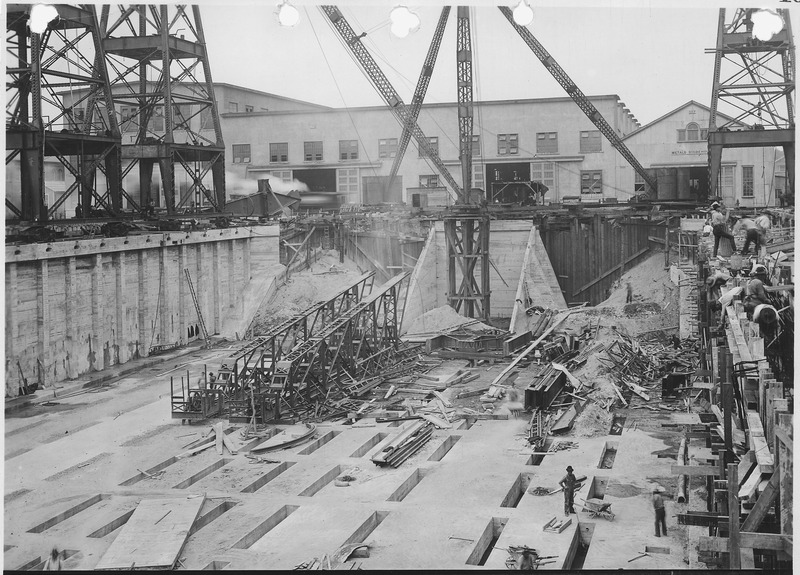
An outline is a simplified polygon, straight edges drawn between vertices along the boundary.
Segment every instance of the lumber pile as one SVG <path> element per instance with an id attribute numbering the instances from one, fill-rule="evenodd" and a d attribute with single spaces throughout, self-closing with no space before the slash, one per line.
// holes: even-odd
<path id="1" fill-rule="evenodd" d="M 427 421 L 417 421 L 410 425 L 387 444 L 382 451 L 372 457 L 372 461 L 377 465 L 383 467 L 387 465 L 396 468 L 418 451 L 430 440 L 433 430 L 433 426 Z"/>

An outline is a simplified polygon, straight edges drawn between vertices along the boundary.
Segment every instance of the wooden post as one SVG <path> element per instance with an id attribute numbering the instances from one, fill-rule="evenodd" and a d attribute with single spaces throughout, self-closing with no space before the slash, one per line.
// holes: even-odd
<path id="1" fill-rule="evenodd" d="M 728 496 L 729 530 L 728 536 L 729 566 L 730 569 L 741 569 L 740 544 L 739 538 L 740 528 L 739 524 L 740 514 L 740 509 L 738 497 L 738 470 L 736 464 L 731 463 L 727 465 L 728 475 Z"/>
<path id="2" fill-rule="evenodd" d="M 686 496 L 687 476 L 685 475 L 679 475 L 678 480 L 677 494 L 679 503 L 685 503 L 687 498 Z M 687 439 L 685 436 L 681 441 L 678 452 L 677 461 L 678 465 L 686 465 L 686 457 Z"/>
<path id="3" fill-rule="evenodd" d="M 665 269 L 669 269 L 670 263 L 670 253 L 669 218 L 667 218 L 665 224 L 664 238 L 665 240 Z"/>
<path id="4" fill-rule="evenodd" d="M 727 457 L 732 458 L 733 454 L 732 437 L 732 420 L 733 398 L 733 384 L 727 379 L 721 383 L 722 391 L 723 414 L 724 430 L 724 440 L 725 450 Z M 726 464 L 731 461 L 725 461 Z"/>

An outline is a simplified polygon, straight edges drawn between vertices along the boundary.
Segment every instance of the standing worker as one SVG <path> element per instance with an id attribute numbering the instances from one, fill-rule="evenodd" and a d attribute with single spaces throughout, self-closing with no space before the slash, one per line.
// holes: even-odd
<path id="1" fill-rule="evenodd" d="M 577 482 L 576 477 L 573 473 L 573 469 L 571 465 L 566 468 L 567 474 L 560 480 L 559 485 L 563 488 L 564 494 L 564 503 L 565 515 L 569 515 L 571 513 L 575 513 L 573 506 L 574 504 L 574 490 Z"/>
<path id="2" fill-rule="evenodd" d="M 43 571 L 54 570 L 62 570 L 62 553 L 56 548 L 58 547 L 53 547 L 48 558 L 45 563 L 43 567 Z"/>
<path id="3" fill-rule="evenodd" d="M 655 533 L 656 537 L 660 537 L 660 526 L 665 537 L 667 535 L 667 531 L 665 519 L 665 511 L 664 502 L 661 494 L 661 488 L 657 487 L 653 489 L 653 504 L 655 512 Z"/>
<path id="4" fill-rule="evenodd" d="M 726 221 L 727 223 L 729 210 L 726 210 L 724 214 L 722 213 L 719 202 L 713 202 L 711 206 L 711 212 L 710 217 L 713 230 L 713 234 L 715 238 L 714 246 L 713 257 L 717 257 L 719 244 L 721 238 L 728 238 L 733 244 L 733 253 L 736 253 L 735 238 L 727 230 Z"/>
<path id="5" fill-rule="evenodd" d="M 755 255 L 759 254 L 762 237 L 762 233 L 755 221 L 750 218 L 745 216 L 737 221 L 734 225 L 732 229 L 733 234 L 738 234 L 742 229 L 746 232 L 744 245 L 740 255 L 746 255 L 749 251 L 750 243 L 755 243 Z"/>

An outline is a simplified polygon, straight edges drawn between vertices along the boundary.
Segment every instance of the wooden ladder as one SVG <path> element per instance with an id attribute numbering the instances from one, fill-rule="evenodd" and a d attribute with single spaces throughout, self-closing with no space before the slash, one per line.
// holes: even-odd
<path id="1" fill-rule="evenodd" d="M 211 342 L 201 311 L 193 285 L 188 268 L 185 268 L 184 270 L 198 318 L 204 339 L 206 348 L 211 348 Z"/>

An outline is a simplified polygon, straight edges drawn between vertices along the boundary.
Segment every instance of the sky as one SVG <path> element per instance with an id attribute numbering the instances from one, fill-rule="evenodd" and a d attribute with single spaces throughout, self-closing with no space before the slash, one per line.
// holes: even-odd
<path id="1" fill-rule="evenodd" d="M 718 11 L 716 2 L 703 3 L 701 8 L 679 1 L 667 2 L 626 2 L 600 8 L 561 2 L 557 8 L 532 2 L 534 21 L 527 27 L 586 95 L 617 94 L 643 125 L 692 99 L 707 105 L 711 98 L 714 57 L 704 51 L 715 46 Z M 359 69 L 316 4 L 297 1 L 301 19 L 292 29 L 278 25 L 275 2 L 245 5 L 202 3 L 201 8 L 213 79 L 333 107 L 383 105 L 383 101 Z M 474 100 L 562 97 L 566 95 L 494 5 L 472 5 Z M 409 104 L 443 4 L 430 1 L 419 5 L 407 4 L 421 19 L 420 28 L 402 40 L 391 35 L 389 16 L 393 3 L 338 4 L 356 32 L 368 32 L 363 41 L 404 101 Z M 457 100 L 455 75 L 456 9 L 451 12 L 425 102 L 453 102 Z"/>

